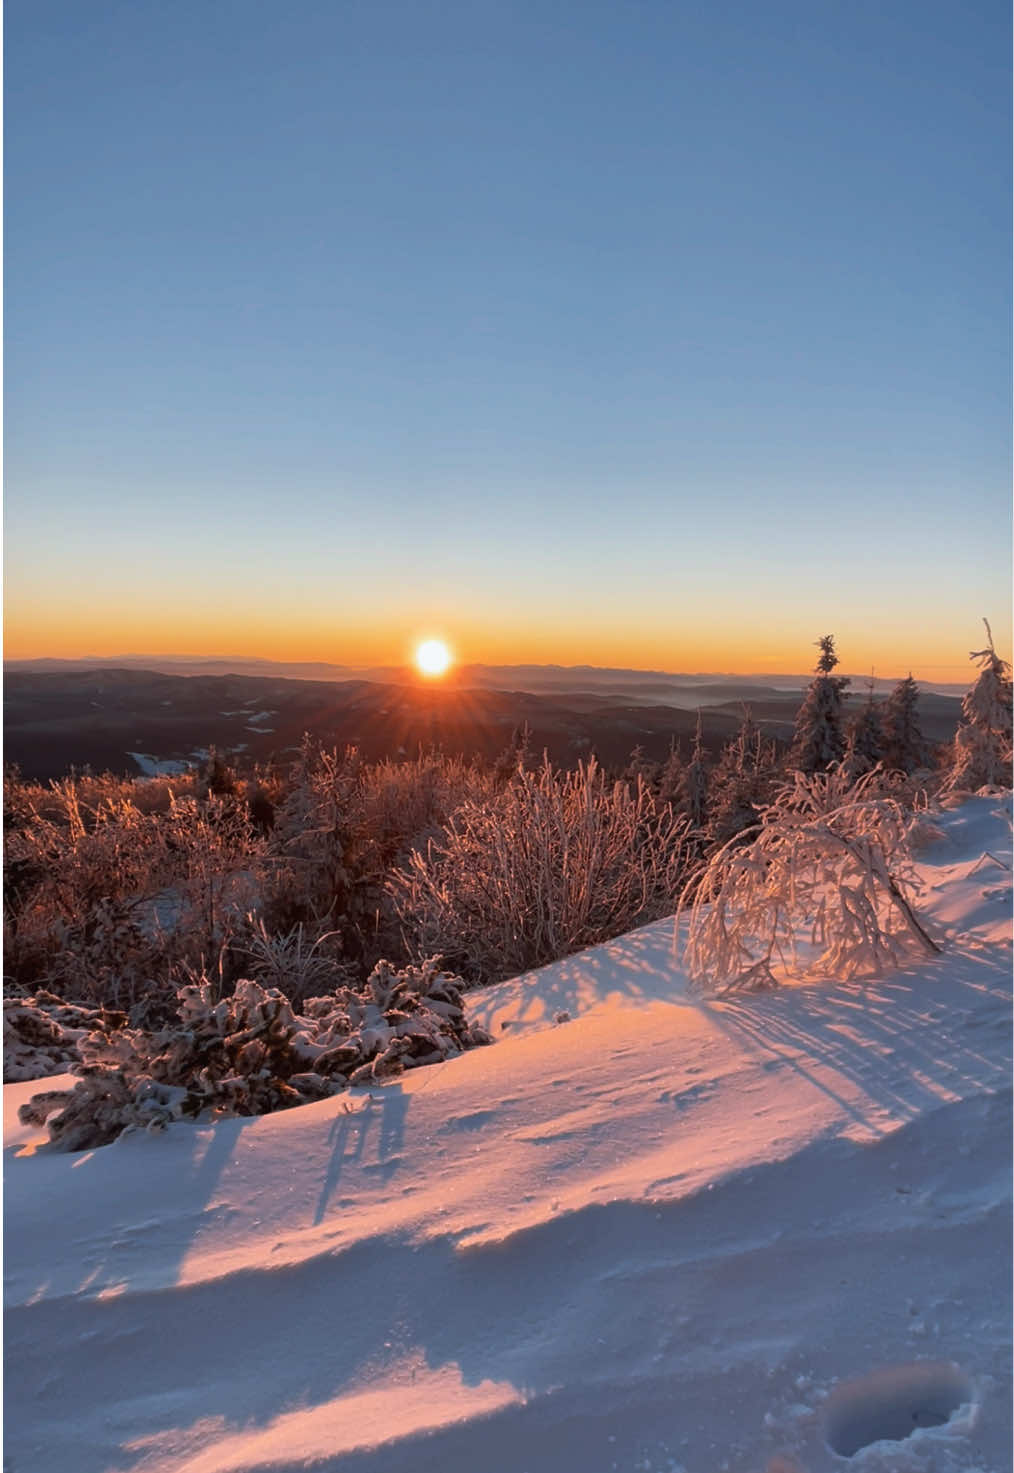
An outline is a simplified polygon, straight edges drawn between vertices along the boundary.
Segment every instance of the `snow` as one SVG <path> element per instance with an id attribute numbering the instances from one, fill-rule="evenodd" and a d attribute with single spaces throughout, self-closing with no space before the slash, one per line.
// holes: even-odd
<path id="1" fill-rule="evenodd" d="M 5 1086 L 7 1455 L 12 1473 L 238 1473 L 243 1470 L 361 1473 L 635 1473 L 1003 1473 L 1010 1468 L 1011 834 L 1008 801 L 980 796 L 933 818 L 918 856 L 925 912 L 945 954 L 879 981 L 797 985 L 717 1002 L 692 994 L 673 959 L 671 920 L 471 997 L 470 1012 L 498 1042 L 388 1084 L 271 1116 L 183 1125 L 70 1157 L 39 1151 L 40 1130 L 17 1124 L 17 1107 L 40 1083 Z"/>
<path id="2" fill-rule="evenodd" d="M 190 770 L 191 764 L 187 761 L 172 759 L 162 759 L 156 758 L 151 755 L 131 751 L 126 754 L 133 759 L 140 769 L 143 777 L 174 776 L 184 774 Z"/>

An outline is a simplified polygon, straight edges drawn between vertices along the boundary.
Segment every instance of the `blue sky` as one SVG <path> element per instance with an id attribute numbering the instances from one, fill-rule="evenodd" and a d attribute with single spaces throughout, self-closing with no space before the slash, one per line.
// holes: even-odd
<path id="1" fill-rule="evenodd" d="M 847 668 L 963 670 L 982 613 L 1010 645 L 1010 18 L 1000 4 L 407 3 L 13 0 L 6 8 L 6 601 L 8 654 L 216 651 L 367 662 L 392 656 L 419 631 L 446 633 L 463 657 L 724 669 L 806 668 L 816 635 L 835 629 Z"/>

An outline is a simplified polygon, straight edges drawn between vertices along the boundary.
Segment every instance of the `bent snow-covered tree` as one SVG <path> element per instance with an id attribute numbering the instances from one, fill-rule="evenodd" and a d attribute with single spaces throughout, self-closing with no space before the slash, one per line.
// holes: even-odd
<path id="1" fill-rule="evenodd" d="M 831 674 L 839 662 L 832 635 L 824 635 L 816 642 L 820 652 L 815 675 L 797 715 L 792 746 L 789 756 L 789 764 L 805 774 L 823 771 L 844 756 L 846 744 L 843 728 L 843 696 L 850 682 L 848 678 Z"/>
<path id="2" fill-rule="evenodd" d="M 984 618 L 989 647 L 969 655 L 981 667 L 978 678 L 962 701 L 962 719 L 954 739 L 952 770 L 947 782 L 947 788 L 975 790 L 984 786 L 1011 787 L 1012 737 L 1012 692 L 1011 665 L 996 653 L 989 624 Z"/>
<path id="3" fill-rule="evenodd" d="M 840 764 L 825 774 L 807 776 L 797 772 L 765 809 L 750 845 L 733 840 L 717 851 L 681 894 L 675 943 L 686 926 L 681 958 L 691 976 L 702 990 L 747 990 L 775 984 L 780 975 L 845 977 L 880 974 L 899 965 L 910 955 L 934 954 L 939 950 L 917 917 L 908 893 L 912 880 L 907 839 L 910 818 L 896 801 L 879 793 L 879 768 L 854 784 Z"/>

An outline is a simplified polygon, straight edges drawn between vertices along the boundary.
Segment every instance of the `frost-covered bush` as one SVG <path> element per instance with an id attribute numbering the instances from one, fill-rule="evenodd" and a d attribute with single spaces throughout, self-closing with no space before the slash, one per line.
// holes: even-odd
<path id="1" fill-rule="evenodd" d="M 172 870 L 160 818 L 142 812 L 122 794 L 104 794 L 94 808 L 85 804 L 76 780 L 68 780 L 47 790 L 23 790 L 17 824 L 5 832 L 5 971 L 10 980 L 33 990 L 39 986 L 82 1001 L 120 1006 L 132 985 L 148 982 L 153 950 L 137 925 L 136 908 L 142 898 L 165 882 Z"/>
<path id="2" fill-rule="evenodd" d="M 9 996 L 3 1000 L 4 1048 L 3 1073 L 5 1082 L 27 1081 L 69 1071 L 81 1061 L 79 1042 L 95 1029 L 124 1026 L 127 1015 L 65 1002 L 55 995 L 41 991 L 32 996 Z"/>
<path id="3" fill-rule="evenodd" d="M 550 962 L 666 914 L 684 869 L 687 821 L 650 793 L 643 781 L 608 783 L 593 758 L 574 772 L 560 773 L 546 760 L 536 772 L 519 769 L 499 791 L 482 802 L 469 798 L 449 821 L 443 836 L 391 874 L 390 889 L 412 955 L 438 951 L 471 980 L 495 981 Z"/>
<path id="4" fill-rule="evenodd" d="M 172 999 L 180 972 L 218 957 L 247 914 L 258 890 L 253 872 L 264 847 L 241 801 L 212 797 L 202 800 L 168 791 L 165 810 L 137 806 L 133 784 L 122 781 L 72 778 L 43 789 L 12 785 L 16 819 L 5 831 L 5 970 L 9 979 L 27 990 L 42 988 L 78 1001 L 117 1008 L 164 1006 Z"/>
<path id="5" fill-rule="evenodd" d="M 330 750 L 306 741 L 286 796 L 277 806 L 270 873 L 262 911 L 269 929 L 287 931 L 302 923 L 309 934 L 338 933 L 345 958 L 361 964 L 363 975 L 382 952 L 397 944 L 398 933 L 392 930 L 386 884 L 389 870 L 434 836 L 467 798 L 478 801 L 493 787 L 492 773 L 436 753 L 421 753 L 416 759 L 366 764 L 356 749 Z"/>
<path id="6" fill-rule="evenodd" d="M 253 978 L 267 986 L 278 988 L 296 1005 L 326 989 L 330 990 L 340 985 L 355 985 L 353 969 L 341 959 L 340 940 L 336 932 L 325 932 L 311 943 L 301 922 L 285 934 L 270 935 L 262 918 L 249 915 L 251 935 L 245 945 Z"/>
<path id="7" fill-rule="evenodd" d="M 20 1108 L 25 1123 L 47 1124 L 53 1147 L 70 1151 L 109 1143 L 128 1127 L 157 1128 L 176 1118 L 213 1114 L 256 1115 L 325 1098 L 347 1087 L 380 1082 L 410 1069 L 454 1056 L 467 1048 L 491 1042 L 489 1035 L 465 1017 L 459 980 L 441 971 L 436 958 L 400 971 L 381 961 L 363 989 L 340 988 L 329 995 L 308 999 L 300 1013 L 279 990 L 241 979 L 233 995 L 222 999 L 208 980 L 179 990 L 179 1022 L 152 1033 L 126 1026 L 126 1018 L 109 1016 L 78 1041 L 80 1079 L 71 1090 L 44 1092 Z"/>
<path id="8" fill-rule="evenodd" d="M 467 794 L 477 799 L 494 781 L 483 769 L 431 753 L 403 762 L 363 763 L 355 751 L 325 753 L 307 744 L 293 774 L 256 772 L 252 785 L 231 781 L 232 792 L 214 792 L 215 782 L 186 777 L 135 781 L 82 774 L 45 786 L 23 782 L 13 770 L 5 772 L 5 976 L 26 994 L 42 988 L 81 1002 L 128 1010 L 133 1022 L 153 1026 L 173 1017 L 177 986 L 210 971 L 223 993 L 242 975 L 280 986 L 295 1002 L 355 978 L 363 982 L 381 955 L 405 960 L 385 884 L 389 869 L 435 834 Z"/>
<path id="9" fill-rule="evenodd" d="M 688 912 L 682 955 L 686 970 L 704 989 L 749 989 L 774 984 L 777 974 L 846 977 L 877 974 L 896 967 L 913 954 L 934 954 L 938 949 L 917 918 L 910 897 L 914 879 L 907 842 L 912 818 L 895 798 L 877 792 L 878 771 L 850 789 L 842 766 L 809 777 L 797 772 L 763 813 L 749 845 L 734 841 L 719 849 L 680 896 L 680 909 Z"/>

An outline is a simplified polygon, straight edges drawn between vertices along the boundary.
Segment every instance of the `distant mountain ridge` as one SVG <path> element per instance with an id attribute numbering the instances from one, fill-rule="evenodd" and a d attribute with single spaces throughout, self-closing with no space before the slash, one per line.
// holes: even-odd
<path id="1" fill-rule="evenodd" d="M 398 680 L 297 678 L 284 674 L 215 673 L 214 665 L 196 673 L 68 662 L 60 668 L 23 669 L 24 662 L 11 662 L 5 671 L 5 759 L 18 764 L 26 777 L 44 781 L 85 765 L 132 776 L 201 761 L 212 744 L 244 765 L 258 761 L 289 763 L 306 733 L 329 746 L 356 745 L 367 760 L 414 755 L 419 748 L 437 747 L 449 754 L 494 758 L 503 752 L 516 730 L 527 725 L 535 753 L 545 750 L 556 764 L 569 766 L 593 753 L 611 769 L 622 770 L 635 747 L 649 760 L 662 761 L 675 740 L 688 754 L 700 711 L 705 747 L 715 756 L 737 730 L 747 706 L 767 738 L 788 742 L 807 678 L 781 688 L 726 677 L 664 677 L 653 672 L 577 671 L 569 683 L 538 667 L 467 667 L 450 680 L 426 681 L 412 671 L 397 671 Z M 924 734 L 936 742 L 952 738 L 959 714 L 958 698 L 923 690 L 919 703 Z M 846 705 L 854 711 L 866 697 L 859 685 Z M 547 682 L 524 677 L 529 668 Z"/>
<path id="2" fill-rule="evenodd" d="M 813 673 L 725 672 L 673 672 L 584 665 L 531 664 L 501 665 L 473 663 L 456 666 L 443 681 L 457 686 L 534 692 L 640 688 L 660 696 L 682 687 L 710 687 L 723 684 L 748 689 L 756 695 L 805 689 Z M 232 675 L 279 679 L 330 681 L 368 680 L 385 684 L 416 683 L 419 678 L 412 666 L 357 666 L 323 662 L 287 662 L 247 656 L 125 655 L 113 657 L 43 658 L 4 661 L 5 673 L 61 674 L 81 671 L 120 669 L 179 675 Z M 918 681 L 921 689 L 947 695 L 962 695 L 968 683 Z M 875 693 L 889 691 L 901 676 L 872 678 Z M 853 691 L 866 691 L 872 682 L 869 674 L 851 674 Z"/>

